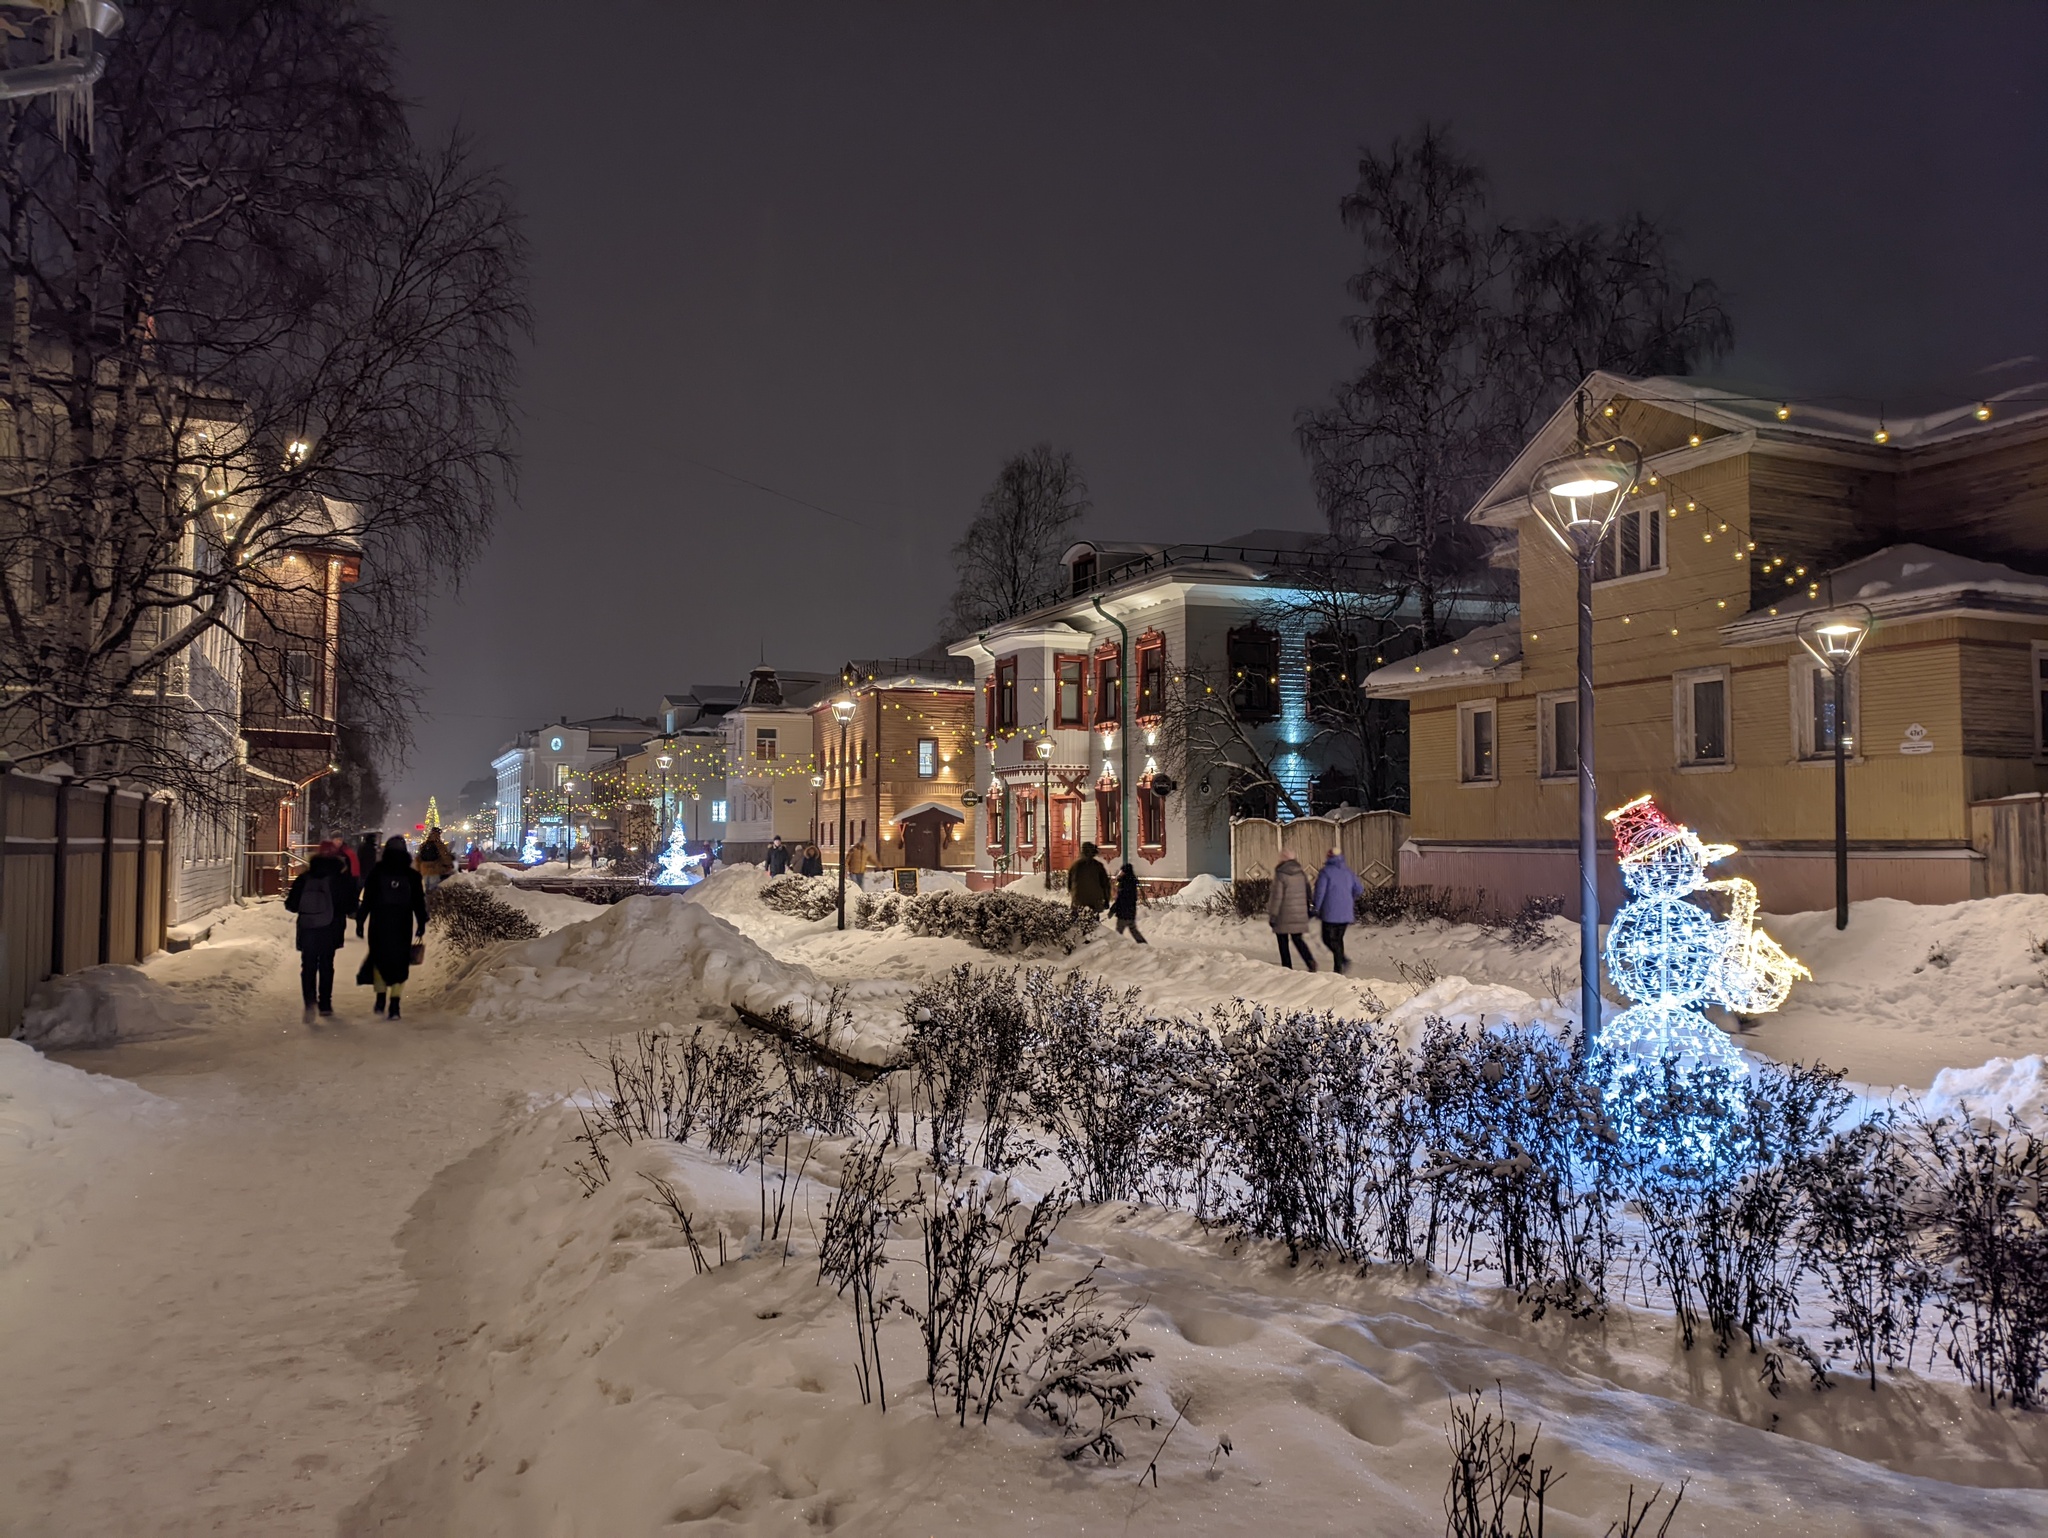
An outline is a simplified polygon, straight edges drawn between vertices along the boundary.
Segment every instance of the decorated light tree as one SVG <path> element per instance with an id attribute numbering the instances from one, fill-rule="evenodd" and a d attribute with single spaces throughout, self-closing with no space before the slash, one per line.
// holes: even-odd
<path id="1" fill-rule="evenodd" d="M 687 853 L 684 826 L 679 819 L 671 830 L 670 836 L 661 856 L 659 870 L 656 878 L 657 884 L 669 886 L 689 885 L 699 878 L 691 867 L 692 859 Z"/>
<path id="2" fill-rule="evenodd" d="M 541 862 L 542 852 L 537 829 L 528 828 L 520 853 L 520 862 L 525 865 L 534 865 Z"/>
<path id="3" fill-rule="evenodd" d="M 1717 1002 L 1747 1016 L 1776 1010 L 1794 982 L 1812 975 L 1752 922 L 1758 906 L 1754 885 L 1743 878 L 1707 879 L 1707 866 L 1735 852 L 1733 845 L 1703 843 L 1692 830 L 1670 821 L 1647 795 L 1609 813 L 1622 880 L 1630 895 L 1610 926 L 1605 954 L 1609 975 L 1633 1003 L 1601 1030 L 1600 1049 L 1616 1088 L 1646 1067 L 1670 1059 L 1683 1069 L 1712 1068 L 1743 1075 L 1742 1059 L 1725 1034 L 1700 1013 L 1701 1006 Z M 1688 898 L 1700 891 L 1726 894 L 1730 916 L 1721 921 Z"/>

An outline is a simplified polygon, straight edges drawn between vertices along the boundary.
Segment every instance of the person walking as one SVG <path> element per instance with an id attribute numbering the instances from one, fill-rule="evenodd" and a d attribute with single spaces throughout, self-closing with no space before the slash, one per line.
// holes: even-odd
<path id="1" fill-rule="evenodd" d="M 1345 861 L 1340 850 L 1332 848 L 1315 879 L 1312 902 L 1315 914 L 1321 923 L 1321 939 L 1332 954 L 1334 970 L 1341 975 L 1347 973 L 1348 961 L 1344 948 L 1347 927 L 1355 921 L 1357 904 L 1364 894 L 1363 883 Z"/>
<path id="2" fill-rule="evenodd" d="M 857 879 L 863 877 L 868 867 L 869 858 L 864 842 L 855 842 L 846 851 L 844 858 L 845 867 L 849 876 Z"/>
<path id="3" fill-rule="evenodd" d="M 1107 870 L 1097 857 L 1097 846 L 1091 842 L 1083 842 L 1080 847 L 1079 855 L 1066 872 L 1070 906 L 1077 911 L 1085 910 L 1098 918 L 1111 904 L 1113 893 Z"/>
<path id="4" fill-rule="evenodd" d="M 306 871 L 295 879 L 285 899 L 285 909 L 297 916 L 296 946 L 301 956 L 301 975 L 304 1024 L 313 1025 L 319 1017 L 331 1016 L 335 955 L 345 939 L 347 922 L 357 908 L 358 887 L 347 866 L 344 847 L 329 839 L 320 844 Z"/>
<path id="5" fill-rule="evenodd" d="M 423 941 L 429 918 L 423 882 L 401 837 L 395 835 L 388 841 L 363 893 L 361 908 L 367 914 L 369 953 L 357 980 L 375 987 L 374 1013 L 400 1019 L 401 998 L 413 959 L 415 933 Z"/>
<path id="6" fill-rule="evenodd" d="M 1140 882 L 1133 866 L 1127 862 L 1121 867 L 1111 908 L 1116 921 L 1116 930 L 1119 935 L 1128 932 L 1140 946 L 1148 943 L 1137 926 L 1137 913 L 1140 896 Z"/>
<path id="7" fill-rule="evenodd" d="M 1293 965 L 1289 950 L 1290 939 L 1309 972 L 1317 971 L 1316 965 L 1304 939 L 1311 917 L 1311 885 L 1305 870 L 1291 852 L 1284 852 L 1274 870 L 1267 907 L 1269 923 L 1277 939 L 1281 964 L 1291 970 Z"/>
<path id="8" fill-rule="evenodd" d="M 804 845 L 799 866 L 799 874 L 808 877 L 818 877 L 823 875 L 823 869 L 821 851 L 814 842 Z"/>
<path id="9" fill-rule="evenodd" d="M 768 875 L 772 878 L 779 877 L 787 873 L 791 864 L 791 850 L 777 834 L 771 840 L 765 856 L 765 863 Z"/>
<path id="10" fill-rule="evenodd" d="M 483 862 L 483 850 L 480 843 L 472 842 L 468 847 L 463 863 L 463 868 L 466 872 L 473 873 L 478 869 Z"/>
<path id="11" fill-rule="evenodd" d="M 425 889 L 430 892 L 455 871 L 454 858 L 441 830 L 436 826 L 429 830 L 418 852 L 417 868 Z"/>

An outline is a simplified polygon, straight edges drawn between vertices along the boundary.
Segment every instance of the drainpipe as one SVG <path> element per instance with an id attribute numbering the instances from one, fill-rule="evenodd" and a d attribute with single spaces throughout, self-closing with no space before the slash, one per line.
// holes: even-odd
<path id="1" fill-rule="evenodd" d="M 1009 784 L 1005 779 L 1003 793 L 1004 862 L 1006 867 L 1014 863 L 1014 818 Z M 991 690 L 994 686 L 995 653 L 986 644 L 986 631 L 977 634 L 973 644 L 983 650 L 991 664 Z M 992 778 L 1000 777 L 994 766 L 995 746 L 992 741 L 989 745 Z"/>
<path id="2" fill-rule="evenodd" d="M 1121 852 L 1125 861 L 1133 864 L 1135 827 L 1132 821 L 1132 784 L 1130 772 L 1131 738 L 1131 681 L 1129 677 L 1129 635 L 1124 623 L 1104 610 L 1097 595 L 1091 595 L 1091 603 L 1098 615 L 1113 624 L 1119 631 L 1119 730 L 1122 763 L 1119 786 Z"/>

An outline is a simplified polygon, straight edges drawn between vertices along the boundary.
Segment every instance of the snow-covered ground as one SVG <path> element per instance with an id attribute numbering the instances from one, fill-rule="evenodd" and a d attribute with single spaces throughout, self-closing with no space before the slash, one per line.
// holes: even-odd
<path id="1" fill-rule="evenodd" d="M 572 1176 L 575 1095 L 594 1069 L 579 1044 L 643 1026 L 731 1021 L 730 1005 L 818 1007 L 836 991 L 853 1016 L 842 1045 L 880 1062 L 900 1041 L 902 1000 L 938 968 L 992 958 L 962 943 L 787 918 L 758 902 L 759 874 L 728 870 L 690 891 L 603 908 L 509 887 L 491 868 L 477 874 L 545 932 L 465 961 L 432 944 L 400 1025 L 372 1019 L 345 952 L 336 1024 L 301 1026 L 288 919 L 274 905 L 239 912 L 208 943 L 140 969 L 159 1024 L 110 1049 L 49 1056 L 0 1042 L 0 1498 L 0 1535 L 120 1532 L 516 1534 L 763 1533 L 812 1528 L 864 1533 L 1241 1532 L 1440 1532 L 1448 1397 L 1495 1382 L 1562 1472 L 1551 1531 L 1601 1534 L 1628 1488 L 1692 1480 L 1673 1534 L 2041 1534 L 2048 1519 L 2048 1416 L 1988 1410 L 1938 1374 L 1768 1398 L 1748 1361 L 1680 1350 L 1657 1311 L 1621 1306 L 1603 1322 L 1535 1321 L 1489 1288 L 1302 1266 L 1157 1208 L 1085 1208 L 1066 1220 L 1047 1265 L 1072 1276 L 1100 1258 L 1109 1302 L 1138 1307 L 1143 1409 L 1163 1416 L 1120 1469 L 1060 1462 L 1044 1428 L 1008 1414 L 962 1431 L 918 1399 L 914 1325 L 883 1326 L 893 1401 L 887 1414 L 858 1402 L 848 1305 L 816 1282 L 815 1229 L 838 1169 L 827 1144 L 799 1189 L 794 1254 L 760 1248 L 757 1181 L 690 1147 L 637 1144 L 589 1199 Z M 1868 1084 L 1929 1089 L 1943 1068 L 1977 1070 L 1970 1088 L 2039 1104 L 2040 1065 L 1978 1066 L 2048 1051 L 2048 898 L 2011 898 L 1947 909 L 1860 904 L 1845 936 L 1822 914 L 1764 921 L 1817 975 L 1742 1044 L 1773 1056 L 1823 1058 Z M 1526 951 L 1466 926 L 1354 929 L 1351 977 L 1280 969 L 1265 927 L 1162 904 L 1143 915 L 1148 947 L 1102 933 L 1068 961 L 1175 1013 L 1234 997 L 1345 1013 L 1559 1021 L 1575 984 L 1574 937 L 1565 925 Z M 667 1178 L 733 1258 L 700 1276 L 639 1173 Z M 1153 1484 L 1137 1478 L 1183 1403 Z"/>

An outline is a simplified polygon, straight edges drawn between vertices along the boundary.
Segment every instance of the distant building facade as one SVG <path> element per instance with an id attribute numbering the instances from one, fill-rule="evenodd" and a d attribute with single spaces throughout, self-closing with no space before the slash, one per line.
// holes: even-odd
<path id="1" fill-rule="evenodd" d="M 944 656 L 905 659 L 865 659 L 847 664 L 841 687 L 811 707 L 816 772 L 821 779 L 812 834 L 827 864 L 836 868 L 843 850 L 838 840 L 843 800 L 848 848 L 861 845 L 875 868 L 970 869 L 976 864 L 971 838 L 972 816 L 963 798 L 975 785 L 975 672 L 970 659 Z M 844 732 L 844 753 L 833 700 L 850 697 L 856 706 Z"/>
<path id="2" fill-rule="evenodd" d="M 828 674 L 787 672 L 764 666 L 753 669 L 743 687 L 740 700 L 720 718 L 725 758 L 724 806 L 714 806 L 710 837 L 723 843 L 727 862 L 760 861 L 776 836 L 789 843 L 803 843 L 811 834 L 816 794 L 809 780 L 815 771 L 811 707 L 838 681 Z"/>
<path id="3" fill-rule="evenodd" d="M 655 720 L 614 714 L 572 723 L 565 718 L 554 725 L 523 732 L 492 761 L 498 784 L 496 830 L 498 847 L 518 850 L 532 833 L 543 846 L 579 847 L 588 840 L 593 819 L 589 783 L 592 773 L 643 747 L 656 730 Z"/>

